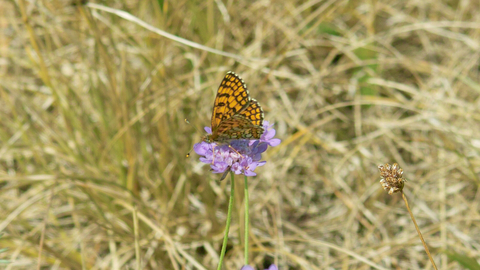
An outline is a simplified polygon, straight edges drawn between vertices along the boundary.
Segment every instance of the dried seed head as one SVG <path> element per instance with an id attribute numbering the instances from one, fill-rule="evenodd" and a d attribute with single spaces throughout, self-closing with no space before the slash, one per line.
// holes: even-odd
<path id="1" fill-rule="evenodd" d="M 390 196 L 394 193 L 402 191 L 405 183 L 406 179 L 402 177 L 403 175 L 403 171 L 396 162 L 392 165 L 387 163 L 384 165 L 379 165 L 378 168 L 380 172 L 382 178 L 380 182 L 382 186 L 388 193 Z"/>

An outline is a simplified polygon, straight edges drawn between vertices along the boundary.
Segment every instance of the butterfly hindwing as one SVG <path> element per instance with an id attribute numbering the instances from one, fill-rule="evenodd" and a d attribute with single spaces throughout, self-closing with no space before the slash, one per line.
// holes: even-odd
<path id="1" fill-rule="evenodd" d="M 250 120 L 253 125 L 259 126 L 263 126 L 264 114 L 262 109 L 260 105 L 257 100 L 253 99 L 252 98 L 249 105 L 246 109 L 239 113 L 241 115 Z"/>

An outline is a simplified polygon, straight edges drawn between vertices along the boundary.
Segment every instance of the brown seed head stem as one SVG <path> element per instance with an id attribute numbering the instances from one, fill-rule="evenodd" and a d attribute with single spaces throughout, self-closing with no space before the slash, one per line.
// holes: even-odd
<path id="1" fill-rule="evenodd" d="M 408 204 L 407 198 L 403 192 L 404 184 L 407 180 L 403 176 L 403 171 L 396 162 L 392 165 L 387 163 L 384 165 L 379 165 L 378 168 L 380 172 L 382 178 L 380 182 L 382 186 L 388 193 L 390 196 L 394 193 L 400 192 L 405 203 L 408 211 L 423 245 L 428 257 L 432 264 L 435 270 L 438 270 L 434 261 L 430 253 L 427 245 L 421 233 L 411 210 Z"/>
<path id="2" fill-rule="evenodd" d="M 435 270 L 438 270 L 434 261 L 429 251 L 429 249 L 420 231 L 412 212 L 411 211 L 406 198 L 405 194 L 401 190 L 402 196 L 402 197 L 406 205 L 407 209 L 414 224 L 418 234 L 423 244 L 425 250 Z"/>

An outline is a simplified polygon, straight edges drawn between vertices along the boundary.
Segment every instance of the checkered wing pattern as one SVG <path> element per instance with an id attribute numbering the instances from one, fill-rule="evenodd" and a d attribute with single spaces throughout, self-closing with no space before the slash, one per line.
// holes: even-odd
<path id="1" fill-rule="evenodd" d="M 259 139 L 264 132 L 263 125 L 264 114 L 260 104 L 256 100 L 251 98 L 245 83 L 238 75 L 233 72 L 228 72 L 222 81 L 218 90 L 214 104 L 211 122 L 212 134 L 205 137 L 205 141 L 210 141 L 223 142 L 236 139 Z"/>

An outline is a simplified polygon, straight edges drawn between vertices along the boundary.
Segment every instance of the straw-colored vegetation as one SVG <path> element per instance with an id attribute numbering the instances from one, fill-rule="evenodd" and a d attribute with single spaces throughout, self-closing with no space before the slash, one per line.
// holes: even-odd
<path id="1" fill-rule="evenodd" d="M 273 122 L 282 143 L 262 155 L 267 164 L 256 169 L 258 176 L 250 178 L 250 264 L 260 269 L 274 262 L 282 269 L 433 269 L 399 193 L 389 196 L 381 187 L 377 165 L 396 162 L 404 169 L 405 194 L 438 269 L 464 269 L 459 259 L 480 259 L 480 7 L 478 1 L 243 1 L 221 0 L 199 1 L 107 1 L 76 6 L 74 1 L 0 1 L 0 232 L 5 233 L 0 240 L 0 260 L 9 260 L 4 269 L 216 269 L 223 236 L 230 185 L 229 179 L 220 182 L 193 152 L 189 159 L 184 156 L 204 134 L 203 127 L 209 125 L 215 92 L 226 71 L 233 70 L 244 78 L 252 96 L 262 104 L 266 120 Z M 239 269 L 243 264 L 243 177 L 237 177 L 235 210 L 223 269 Z"/>

